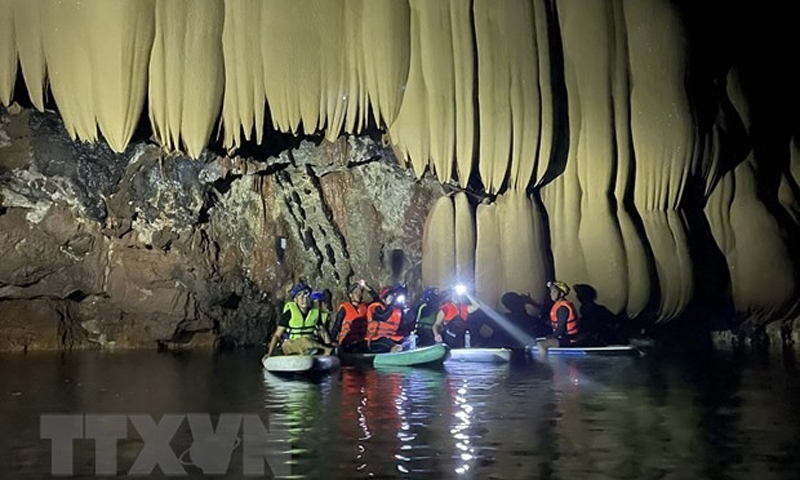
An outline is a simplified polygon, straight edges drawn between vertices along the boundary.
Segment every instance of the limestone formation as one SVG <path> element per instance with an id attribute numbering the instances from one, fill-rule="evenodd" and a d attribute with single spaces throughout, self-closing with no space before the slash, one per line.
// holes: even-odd
<path id="1" fill-rule="evenodd" d="M 48 224 L 50 216 L 87 220 L 98 227 L 72 243 L 106 252 L 119 241 L 169 253 L 195 243 L 209 259 L 209 274 L 240 278 L 235 295 L 211 304 L 240 305 L 261 289 L 278 298 L 286 283 L 301 275 L 335 291 L 356 275 L 382 283 L 409 280 L 417 287 L 467 281 L 485 303 L 499 308 L 506 293 L 528 295 L 539 310 L 548 308 L 544 282 L 557 278 L 597 294 L 583 297 L 641 328 L 681 321 L 710 329 L 712 320 L 726 328 L 783 328 L 800 315 L 798 272 L 800 236 L 800 162 L 795 75 L 763 52 L 790 59 L 798 54 L 783 6 L 768 15 L 746 4 L 658 0 L 66 0 L 0 0 L 0 103 L 15 113 L 0 130 L 3 176 L 0 218 L 14 228 Z M 166 331 L 223 330 L 245 307 L 209 309 L 206 293 L 186 296 L 162 285 L 156 309 L 171 305 L 194 327 L 157 327 L 162 341 Z M 73 314 L 67 287 L 46 284 L 56 293 L 36 299 L 48 318 Z M 288 268 L 297 252 L 275 250 L 282 240 L 302 247 L 306 260 Z M 18 303 L 26 286 L 5 279 L 0 285 Z M 56 108 L 68 135 L 42 136 L 60 129 L 51 115 L 30 114 Z M 17 265 L 15 276 L 43 271 L 29 254 L 30 269 Z M 119 285 L 142 283 L 135 277 L 109 276 Z M 64 230 L 58 240 L 66 246 L 77 232 Z M 105 256 L 109 270 L 128 263 Z M 91 282 L 80 291 L 105 292 Z M 136 296 L 126 291 L 123 305 Z"/>

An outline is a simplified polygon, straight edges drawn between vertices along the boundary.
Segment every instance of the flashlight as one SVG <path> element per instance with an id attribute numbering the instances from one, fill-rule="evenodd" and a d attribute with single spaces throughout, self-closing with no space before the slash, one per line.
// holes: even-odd
<path id="1" fill-rule="evenodd" d="M 461 284 L 457 284 L 454 289 L 456 294 L 459 295 L 465 295 L 467 290 L 465 285 Z"/>
<path id="2" fill-rule="evenodd" d="M 400 294 L 397 298 L 396 297 L 395 303 L 400 304 L 404 304 L 406 299 L 405 295 Z"/>

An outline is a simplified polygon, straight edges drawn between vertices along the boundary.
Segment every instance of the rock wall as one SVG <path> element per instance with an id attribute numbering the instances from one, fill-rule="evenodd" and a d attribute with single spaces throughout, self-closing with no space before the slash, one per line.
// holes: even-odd
<path id="1" fill-rule="evenodd" d="M 265 340 L 290 285 L 301 277 L 320 289 L 330 289 L 338 302 L 348 281 L 362 277 L 377 285 L 397 280 L 418 284 L 421 277 L 421 243 L 423 223 L 429 208 L 443 193 L 441 185 L 427 177 L 420 180 L 399 166 L 391 151 L 367 137 L 343 137 L 335 143 L 304 141 L 277 156 L 261 160 L 221 157 L 206 151 L 199 160 L 164 153 L 151 143 L 135 142 L 117 155 L 104 144 L 73 143 L 57 115 L 16 110 L 0 115 L 0 290 L 0 350 L 225 345 L 259 344 Z"/>

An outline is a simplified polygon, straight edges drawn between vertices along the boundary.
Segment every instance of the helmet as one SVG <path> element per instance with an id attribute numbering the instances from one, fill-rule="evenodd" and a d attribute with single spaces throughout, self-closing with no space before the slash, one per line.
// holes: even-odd
<path id="1" fill-rule="evenodd" d="M 311 291 L 310 287 L 303 282 L 300 282 L 291 288 L 290 293 L 290 297 L 294 299 L 301 292 L 305 291 L 309 293 L 311 292 Z"/>
<path id="2" fill-rule="evenodd" d="M 379 293 L 379 298 L 384 299 L 390 295 L 394 293 L 394 288 L 389 286 L 386 286 L 381 289 Z"/>
<path id="3" fill-rule="evenodd" d="M 559 281 L 550 281 L 546 283 L 548 288 L 554 287 L 565 295 L 569 294 L 570 290 L 570 288 L 566 283 Z"/>
<path id="4" fill-rule="evenodd" d="M 425 302 L 429 302 L 433 301 L 438 297 L 439 293 L 438 289 L 434 287 L 429 287 L 424 290 L 422 294 L 422 300 Z"/>
<path id="5" fill-rule="evenodd" d="M 315 291 L 310 294 L 310 299 L 316 301 L 323 301 L 325 296 L 323 292 L 319 292 Z"/>

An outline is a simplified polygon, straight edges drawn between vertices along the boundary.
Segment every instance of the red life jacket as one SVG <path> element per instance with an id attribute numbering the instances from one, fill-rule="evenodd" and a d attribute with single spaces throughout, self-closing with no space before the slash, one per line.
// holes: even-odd
<path id="1" fill-rule="evenodd" d="M 566 336 L 572 340 L 578 335 L 578 320 L 576 315 L 574 306 L 570 302 L 565 299 L 561 299 L 556 301 L 550 311 L 550 316 L 551 326 L 555 332 L 558 328 L 558 321 L 557 312 L 559 308 L 564 307 L 568 309 L 568 315 L 566 325 Z"/>
<path id="2" fill-rule="evenodd" d="M 367 306 L 361 302 L 356 308 L 351 302 L 345 302 L 340 306 L 340 310 L 344 309 L 344 316 L 339 334 L 337 340 L 340 345 L 348 344 L 365 338 L 367 331 L 366 317 L 367 313 Z"/>
<path id="3" fill-rule="evenodd" d="M 441 310 L 443 312 L 445 325 L 454 319 L 466 322 L 469 313 L 467 305 L 457 305 L 453 302 L 449 302 L 442 305 Z"/>
<path id="4" fill-rule="evenodd" d="M 373 341 L 383 337 L 389 338 L 393 341 L 398 342 L 402 341 L 404 336 L 396 334 L 401 324 L 402 316 L 402 310 L 399 308 L 386 307 L 382 302 L 373 302 L 367 309 L 368 331 L 366 340 Z M 392 308 L 391 316 L 385 321 L 379 321 L 374 319 L 374 312 L 378 307 L 385 308 Z"/>

